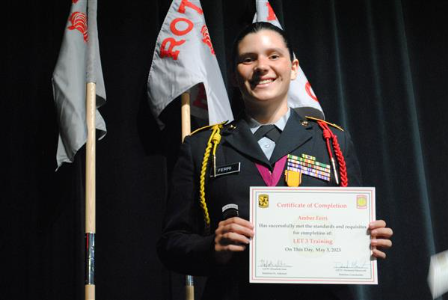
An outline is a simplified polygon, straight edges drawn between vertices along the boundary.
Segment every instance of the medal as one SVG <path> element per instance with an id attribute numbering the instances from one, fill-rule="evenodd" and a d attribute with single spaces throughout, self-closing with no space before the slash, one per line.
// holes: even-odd
<path id="1" fill-rule="evenodd" d="M 302 177 L 302 172 L 293 170 L 289 169 L 285 170 L 285 180 L 287 184 L 287 186 L 292 187 L 296 187 L 300 186 Z"/>

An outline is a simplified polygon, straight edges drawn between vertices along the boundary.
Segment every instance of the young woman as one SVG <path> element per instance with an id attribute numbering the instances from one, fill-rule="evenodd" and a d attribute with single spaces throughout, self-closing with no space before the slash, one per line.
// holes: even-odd
<path id="1" fill-rule="evenodd" d="M 342 285 L 308 285 L 248 284 L 248 245 L 254 234 L 253 226 L 249 221 L 249 187 L 268 185 L 262 174 L 262 169 L 272 172 L 287 154 L 312 156 L 324 164 L 331 164 L 322 129 L 317 123 L 309 121 L 288 107 L 288 92 L 290 83 L 297 75 L 298 61 L 294 59 L 283 31 L 268 23 L 254 23 L 243 31 L 236 40 L 234 52 L 235 78 L 243 98 L 245 110 L 242 116 L 230 124 L 206 128 L 185 139 L 173 175 L 163 234 L 158 245 L 159 256 L 165 265 L 172 270 L 187 274 L 209 276 L 203 299 L 353 299 L 349 287 Z M 348 134 L 338 129 L 326 127 L 338 139 L 345 161 L 346 173 L 340 170 L 341 180 L 350 186 L 360 186 L 361 174 L 352 143 Z M 376 221 L 369 224 L 373 257 L 385 258 L 385 253 L 380 249 L 390 247 L 392 232 L 383 221 Z M 327 180 L 303 174 L 300 186 L 335 186 L 341 183 L 332 175 Z M 227 218 L 223 216 L 222 208 L 229 204 L 238 204 L 238 216 Z M 275 125 L 267 135 L 259 134 L 266 124 Z M 282 175 L 274 185 L 283 186 L 288 185 Z"/>

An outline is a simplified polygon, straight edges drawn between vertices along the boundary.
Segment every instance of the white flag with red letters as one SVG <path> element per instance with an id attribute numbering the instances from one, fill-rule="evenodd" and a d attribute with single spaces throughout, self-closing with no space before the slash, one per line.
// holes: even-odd
<path id="1" fill-rule="evenodd" d="M 303 107 L 318 109 L 321 112 L 316 115 L 322 114 L 322 119 L 324 116 L 323 111 L 319 102 L 312 89 L 310 84 L 305 75 L 302 69 L 299 64 L 297 78 L 291 82 L 288 97 L 288 102 L 290 107 L 294 108 Z M 280 28 L 282 28 L 268 0 L 256 0 L 256 13 L 253 22 L 268 22 Z"/>
<path id="2" fill-rule="evenodd" d="M 106 100 L 106 95 L 100 57 L 97 27 L 97 0 L 72 0 L 71 12 L 66 25 L 58 59 L 52 77 L 54 100 L 56 107 L 59 129 L 59 137 L 57 153 L 57 165 L 58 169 L 63 163 L 69 163 L 73 162 L 75 154 L 87 142 L 86 105 L 86 83 L 91 82 L 96 83 L 96 99 L 97 107 L 103 106 Z M 106 133 L 106 124 L 100 113 L 96 109 L 96 127 L 99 131 L 98 136 L 100 140 Z"/>
<path id="3" fill-rule="evenodd" d="M 168 104 L 183 93 L 190 90 L 191 100 L 191 114 L 202 119 L 208 119 L 210 124 L 233 120 L 233 116 L 222 76 L 205 21 L 204 14 L 199 0 L 173 0 L 158 36 L 148 79 L 147 91 L 150 105 L 153 115 L 160 121 L 158 117 Z"/>

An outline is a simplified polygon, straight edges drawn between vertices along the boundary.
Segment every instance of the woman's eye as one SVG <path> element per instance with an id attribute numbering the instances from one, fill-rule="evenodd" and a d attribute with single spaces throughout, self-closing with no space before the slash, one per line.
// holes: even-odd
<path id="1" fill-rule="evenodd" d="M 242 62 L 245 63 L 249 63 L 253 61 L 254 60 L 250 57 L 246 57 L 242 59 Z"/>

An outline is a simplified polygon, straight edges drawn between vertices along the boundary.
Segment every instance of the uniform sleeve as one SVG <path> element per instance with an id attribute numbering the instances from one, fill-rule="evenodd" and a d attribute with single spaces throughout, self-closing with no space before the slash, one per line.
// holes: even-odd
<path id="1" fill-rule="evenodd" d="M 347 131 L 345 131 L 344 138 L 344 147 L 341 147 L 345 160 L 347 169 L 348 181 L 348 186 L 362 186 L 362 176 L 360 167 L 358 159 L 355 150 L 355 148 L 350 135 Z"/>
<path id="2" fill-rule="evenodd" d="M 190 137 L 187 137 L 182 145 L 179 157 L 172 174 L 162 236 L 159 240 L 157 247 L 159 257 L 166 267 L 174 271 L 186 274 L 195 275 L 208 275 L 214 264 L 213 254 L 214 252 L 214 235 L 202 235 L 204 224 L 202 211 L 199 205 L 198 195 L 199 169 L 200 164 L 192 157 L 192 141 Z"/>

